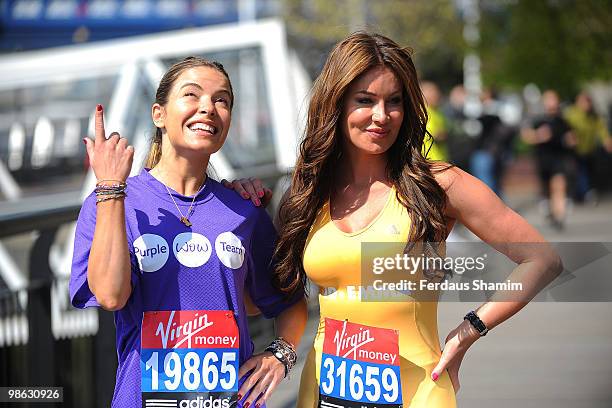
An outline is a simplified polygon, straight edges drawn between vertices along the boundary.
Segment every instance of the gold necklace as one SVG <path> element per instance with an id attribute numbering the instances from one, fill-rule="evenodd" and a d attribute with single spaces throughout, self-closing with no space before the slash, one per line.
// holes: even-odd
<path id="1" fill-rule="evenodd" d="M 177 204 L 175 200 L 167 186 L 164 184 L 165 187 L 174 204 L 177 209 L 177 210 L 181 216 L 180 219 L 181 222 L 188 227 L 192 227 L 192 224 L 189 219 L 189 218 L 195 199 L 199 194 L 204 185 L 206 180 L 206 175 L 200 187 L 196 193 L 194 195 L 191 203 L 186 214 L 184 216 Z"/>

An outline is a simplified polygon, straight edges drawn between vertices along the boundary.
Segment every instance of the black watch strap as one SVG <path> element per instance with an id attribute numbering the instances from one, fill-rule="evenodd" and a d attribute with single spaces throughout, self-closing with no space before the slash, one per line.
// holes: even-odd
<path id="1" fill-rule="evenodd" d="M 484 323 L 478 316 L 474 311 L 471 311 L 465 315 L 464 320 L 468 320 L 481 336 L 485 336 L 488 332 L 489 331 L 485 324 Z"/>

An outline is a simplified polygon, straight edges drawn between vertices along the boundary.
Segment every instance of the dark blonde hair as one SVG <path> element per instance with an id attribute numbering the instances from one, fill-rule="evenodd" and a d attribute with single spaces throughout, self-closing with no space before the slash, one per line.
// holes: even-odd
<path id="1" fill-rule="evenodd" d="M 330 197 L 334 169 L 338 161 L 343 158 L 341 138 L 341 118 L 345 96 L 350 85 L 362 75 L 373 68 L 386 67 L 392 71 L 402 85 L 404 116 L 397 139 L 387 152 L 387 176 L 396 188 L 397 199 L 405 206 L 413 223 L 408 241 L 438 241 L 444 239 L 446 232 L 444 213 L 446 194 L 433 175 L 439 166 L 423 157 L 422 149 L 426 135 L 427 111 L 413 62 L 411 49 L 401 47 L 390 39 L 381 35 L 357 31 L 335 46 L 313 86 L 304 138 L 301 144 L 288 198 L 281 206 L 279 213 L 283 222 L 275 254 L 276 264 L 275 279 L 278 286 L 286 292 L 293 293 L 305 289 L 306 279 L 302 258 L 309 231 L 319 210 Z"/>
<path id="2" fill-rule="evenodd" d="M 185 70 L 198 67 L 208 67 L 216 70 L 224 75 L 228 83 L 230 94 L 230 109 L 232 109 L 234 102 L 234 95 L 233 90 L 229 76 L 221 63 L 214 61 L 210 61 L 200 57 L 189 56 L 172 65 L 163 76 L 157 89 L 156 94 L 155 103 L 165 107 L 168 101 L 168 97 L 174 83 Z M 153 168 L 159 161 L 161 156 L 162 133 L 161 128 L 156 128 L 155 134 L 152 140 L 148 155 L 145 164 L 145 168 Z"/>

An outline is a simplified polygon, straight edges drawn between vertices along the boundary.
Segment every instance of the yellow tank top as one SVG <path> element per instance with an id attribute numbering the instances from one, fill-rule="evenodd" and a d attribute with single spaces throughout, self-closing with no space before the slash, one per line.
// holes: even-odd
<path id="1" fill-rule="evenodd" d="M 301 408 L 312 408 L 318 406 L 321 357 L 325 332 L 325 317 L 371 326 L 393 329 L 399 331 L 399 348 L 403 406 L 417 408 L 456 407 L 455 394 L 449 376 L 445 371 L 436 383 L 431 380 L 431 374 L 441 355 L 437 326 L 437 302 L 419 302 L 409 297 L 398 301 L 365 301 L 361 299 L 360 289 L 362 260 L 361 251 L 363 242 L 383 242 L 396 243 L 395 253 L 401 253 L 406 243 L 411 224 L 407 209 L 396 199 L 396 191 L 392 187 L 384 208 L 371 223 L 361 230 L 351 233 L 342 232 L 331 220 L 329 202 L 321 208 L 308 236 L 303 259 L 305 270 L 308 276 L 319 288 L 320 320 L 313 346 L 307 358 L 302 374 L 297 406 Z"/>

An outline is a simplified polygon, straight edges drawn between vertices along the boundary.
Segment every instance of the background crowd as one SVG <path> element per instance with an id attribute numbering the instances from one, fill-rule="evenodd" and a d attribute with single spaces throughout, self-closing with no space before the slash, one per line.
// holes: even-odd
<path id="1" fill-rule="evenodd" d="M 535 88 L 535 96 L 525 92 L 526 97 L 518 98 L 514 95 L 501 95 L 493 88 L 485 88 L 480 96 L 481 111 L 474 121 L 466 117 L 464 108 L 466 92 L 462 85 L 453 86 L 445 96 L 436 83 L 422 80 L 421 87 L 428 104 L 428 130 L 432 137 L 427 156 L 435 160 L 449 161 L 480 179 L 502 198 L 517 192 L 512 184 L 512 178 L 526 158 L 531 161 L 532 168 L 539 176 L 539 194 L 545 214 L 556 229 L 563 229 L 568 207 L 573 203 L 584 204 L 597 204 L 599 196 L 612 188 L 612 182 L 608 176 L 612 168 L 612 138 L 610 134 L 611 124 L 596 110 L 592 98 L 586 90 L 579 92 L 572 101 L 562 101 L 557 91 L 550 89 L 540 92 Z"/>

